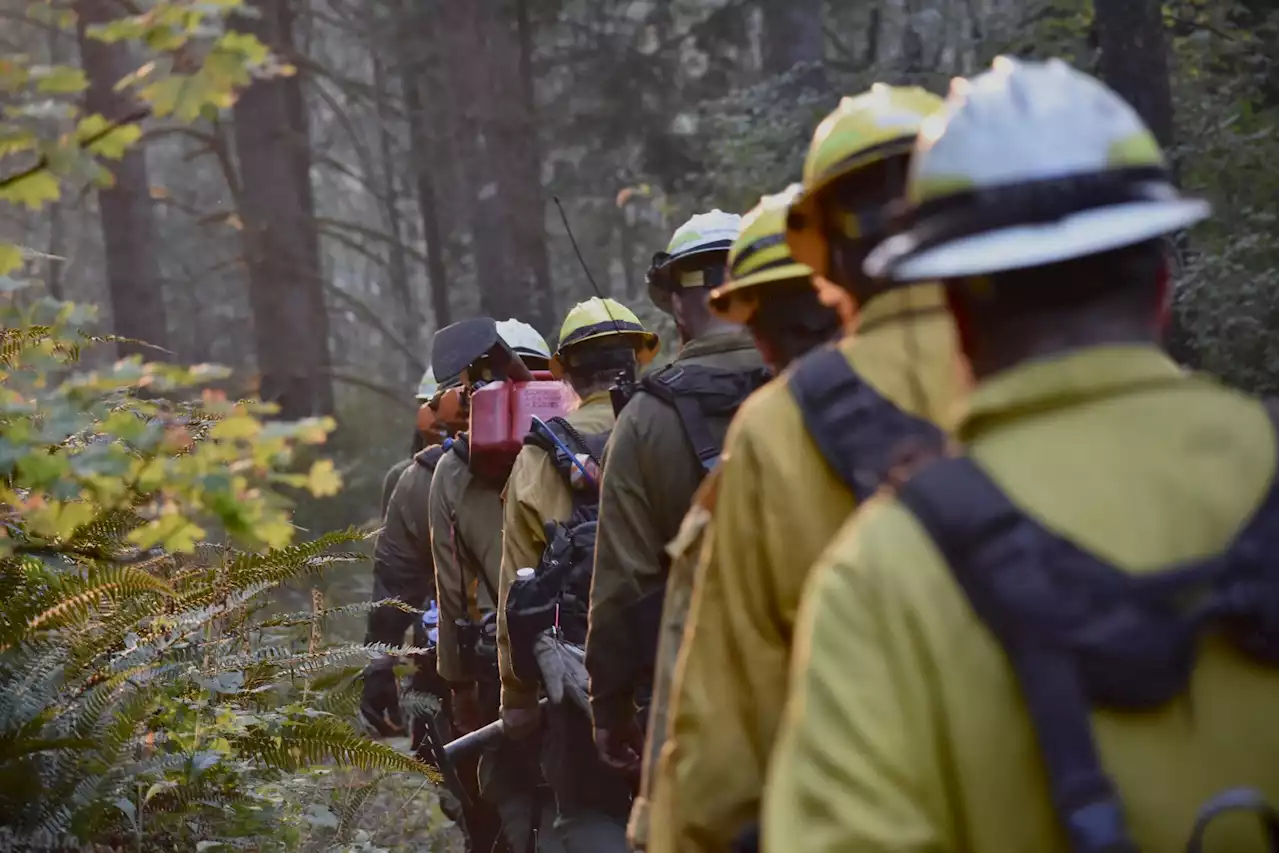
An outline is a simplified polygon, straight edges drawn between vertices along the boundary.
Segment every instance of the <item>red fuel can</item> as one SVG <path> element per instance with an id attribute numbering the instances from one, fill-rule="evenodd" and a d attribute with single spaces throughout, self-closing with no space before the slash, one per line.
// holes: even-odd
<path id="1" fill-rule="evenodd" d="M 566 414 L 573 398 L 572 391 L 563 382 L 556 380 L 547 371 L 533 371 L 534 380 L 529 382 L 493 381 L 474 391 L 471 396 L 469 434 L 471 471 L 489 480 L 502 480 L 507 477 L 531 427 L 533 417 L 537 416 L 544 421 Z"/>

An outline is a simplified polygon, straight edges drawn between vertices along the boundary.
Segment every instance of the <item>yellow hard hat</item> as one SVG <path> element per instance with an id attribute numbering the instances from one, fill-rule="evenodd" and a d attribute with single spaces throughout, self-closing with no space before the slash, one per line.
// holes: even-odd
<path id="1" fill-rule="evenodd" d="M 787 241 L 794 258 L 824 277 L 828 274 L 829 251 L 819 212 L 819 201 L 834 183 L 859 170 L 894 157 L 911 154 L 918 132 L 925 119 L 942 107 L 942 99 L 918 87 L 898 87 L 875 83 L 869 91 L 856 96 L 843 98 L 837 108 L 820 123 L 813 136 L 803 169 L 803 189 L 792 202 L 787 222 Z M 878 223 L 862 221 L 852 210 L 841 225 L 847 236 L 853 239 L 875 235 Z"/>
<path id="2" fill-rule="evenodd" d="M 568 312 L 561 328 L 557 348 L 551 359 L 550 370 L 558 378 L 564 375 L 564 356 L 567 351 L 587 341 L 616 336 L 625 336 L 634 348 L 637 362 L 641 365 L 648 364 L 656 354 L 660 341 L 657 335 L 646 330 L 634 312 L 614 299 L 594 297 L 577 304 Z"/>
<path id="3" fill-rule="evenodd" d="M 763 196 L 758 204 L 743 217 L 740 232 L 730 249 L 728 258 L 729 280 L 712 292 L 710 305 L 715 312 L 725 319 L 740 323 L 748 322 L 757 310 L 756 287 L 769 283 L 789 281 L 809 287 L 812 269 L 794 260 L 786 240 L 786 224 L 789 207 L 801 190 L 801 184 L 792 184 L 780 193 Z"/>

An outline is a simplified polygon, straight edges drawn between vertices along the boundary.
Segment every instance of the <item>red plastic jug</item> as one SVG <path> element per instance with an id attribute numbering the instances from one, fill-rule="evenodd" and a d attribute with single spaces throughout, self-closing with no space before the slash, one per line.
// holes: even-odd
<path id="1" fill-rule="evenodd" d="M 508 475 L 531 427 L 533 415 L 545 421 L 566 414 L 573 397 L 571 390 L 547 371 L 533 371 L 534 380 L 526 382 L 493 381 L 474 391 L 471 396 L 469 434 L 471 471 L 489 480 L 504 480 Z"/>

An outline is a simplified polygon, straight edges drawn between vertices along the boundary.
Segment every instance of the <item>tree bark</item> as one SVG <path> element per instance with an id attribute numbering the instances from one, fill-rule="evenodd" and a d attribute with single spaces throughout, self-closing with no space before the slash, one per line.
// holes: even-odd
<path id="1" fill-rule="evenodd" d="M 1100 71 L 1102 79 L 1133 106 L 1150 128 L 1162 146 L 1168 148 L 1173 141 L 1173 112 L 1167 53 L 1160 0 L 1105 0 L 1094 4 L 1096 28 L 1100 51 Z"/>
<path id="2" fill-rule="evenodd" d="M 132 147 L 112 169 L 115 184 L 99 191 L 98 198 L 114 332 L 119 335 L 167 349 L 169 340 L 162 282 L 156 255 L 155 225 L 144 148 Z M 87 37 L 88 25 L 107 22 L 116 17 L 106 0 L 79 0 L 77 32 L 83 66 L 89 82 L 85 97 L 86 112 L 101 115 L 109 121 L 124 116 L 130 105 L 127 99 L 112 89 L 116 83 L 134 69 L 125 43 L 109 44 Z M 149 348 L 127 343 L 118 344 L 119 355 L 154 354 Z"/>
<path id="3" fill-rule="evenodd" d="M 460 132 L 473 135 L 460 140 L 458 146 L 472 202 L 471 219 L 472 243 L 482 312 L 495 318 L 516 317 L 548 335 L 556 323 L 546 246 L 545 213 L 536 117 L 532 103 L 532 81 L 522 80 L 521 69 L 531 69 L 532 36 L 518 4 L 511 14 L 499 0 L 475 0 L 467 3 L 443 3 L 449 19 L 442 22 L 451 54 L 446 66 L 451 83 L 461 95 L 458 118 Z"/>
<path id="4" fill-rule="evenodd" d="M 426 38 L 414 37 L 429 32 L 427 27 L 417 25 L 420 19 L 414 14 L 411 0 L 403 0 L 397 9 L 395 44 L 399 54 L 402 94 L 408 121 L 410 150 L 415 169 L 416 191 L 427 257 L 427 274 L 436 329 L 452 323 L 442 231 L 439 219 L 439 199 L 432 169 L 442 160 L 434 154 L 438 149 L 428 128 L 428 122 L 421 93 L 427 75 L 425 51 L 434 53 L 439 49 L 438 42 L 424 44 Z"/>
<path id="5" fill-rule="evenodd" d="M 760 0 L 763 20 L 763 70 L 769 74 L 782 73 L 803 62 L 819 62 L 823 59 L 825 42 L 822 26 L 823 3 L 819 0 Z"/>
<path id="6" fill-rule="evenodd" d="M 375 109 L 378 120 L 381 198 L 388 231 L 392 238 L 388 246 L 390 287 L 400 302 L 400 329 L 403 340 L 413 353 L 419 354 L 421 324 L 410 281 L 396 176 L 396 159 L 392 136 L 394 124 L 387 101 L 390 94 L 383 60 L 378 54 L 376 42 L 379 34 L 375 32 L 370 44 L 374 86 Z M 414 362 L 406 359 L 404 363 L 405 384 L 412 384 L 421 372 L 423 364 L 421 360 Z"/>
<path id="7" fill-rule="evenodd" d="M 333 412 L 327 313 L 325 308 L 305 130 L 305 109 L 297 82 L 279 78 L 257 81 L 239 96 L 234 108 L 235 141 L 240 170 L 241 212 L 262 399 L 279 403 L 281 417 L 291 419 Z M 286 57 L 291 53 L 291 21 L 286 0 L 250 0 L 261 17 L 237 19 L 237 28 L 251 33 Z"/>

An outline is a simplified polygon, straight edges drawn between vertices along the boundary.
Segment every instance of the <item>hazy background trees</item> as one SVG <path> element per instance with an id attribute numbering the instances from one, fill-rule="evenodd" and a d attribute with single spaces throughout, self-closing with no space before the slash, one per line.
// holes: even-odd
<path id="1" fill-rule="evenodd" d="M 674 226 L 697 209 L 713 205 L 740 211 L 796 178 L 812 126 L 839 98 L 876 81 L 916 81 L 942 92 L 951 76 L 979 71 L 995 54 L 1058 55 L 1100 74 L 1134 103 L 1172 153 L 1181 183 L 1213 200 L 1219 216 L 1180 241 L 1175 350 L 1180 357 L 1254 391 L 1275 390 L 1277 358 L 1276 9 L 1258 0 L 827 0 L 253 0 L 235 26 L 258 36 L 298 73 L 256 82 L 233 104 L 205 109 L 193 126 L 148 118 L 142 143 L 116 164 L 111 188 L 86 187 L 41 210 L 0 208 L 0 230 L 29 250 L 26 265 L 54 295 L 101 305 L 113 331 L 165 349 L 177 363 L 218 362 L 236 369 L 235 387 L 279 402 L 285 415 L 335 414 L 340 425 L 335 448 L 348 487 L 341 499 L 301 520 L 318 528 L 370 517 L 382 472 L 409 447 L 413 384 L 426 363 L 433 329 L 479 312 L 528 320 L 553 341 L 562 312 L 593 292 L 552 203 L 561 200 L 598 288 L 631 304 L 650 323 L 666 323 L 644 296 L 643 269 Z M 26 0 L 0 0 L 2 50 L 42 63 L 79 62 L 87 76 L 86 107 L 114 119 L 137 108 L 113 86 L 138 66 L 126 48 L 85 39 L 83 26 L 137 10 L 133 0 L 82 0 L 49 8 L 74 10 L 77 16 L 33 15 Z M 0 139 L 0 180 L 26 164 L 4 157 Z"/>

